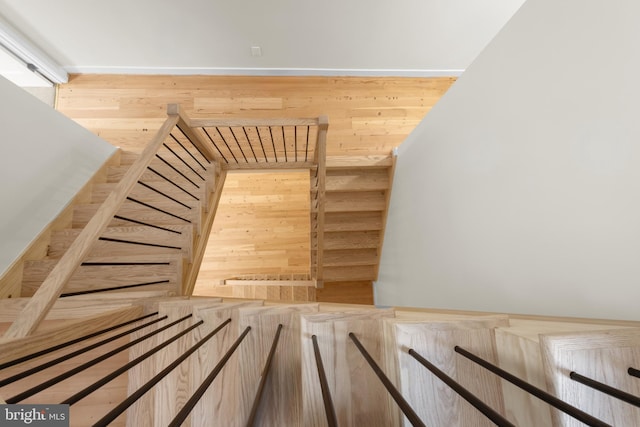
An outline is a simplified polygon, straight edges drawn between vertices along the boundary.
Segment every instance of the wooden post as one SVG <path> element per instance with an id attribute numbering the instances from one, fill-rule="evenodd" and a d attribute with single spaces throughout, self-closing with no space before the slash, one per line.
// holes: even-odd
<path id="1" fill-rule="evenodd" d="M 318 167 L 317 174 L 318 186 L 317 190 L 318 194 L 317 201 L 317 231 L 316 238 L 317 242 L 316 263 L 316 277 L 312 278 L 322 283 L 323 279 L 323 249 L 324 227 L 325 188 L 326 186 L 326 139 L 328 127 L 328 116 L 320 116 L 318 120 L 318 135 L 315 153 Z"/>
<path id="2" fill-rule="evenodd" d="M 190 119 L 179 104 L 168 104 L 167 111 L 167 115 L 177 115 L 179 118 L 177 125 L 180 130 L 209 161 L 215 161 L 217 160 L 214 153 L 213 148 L 200 133 L 195 130 Z"/>
<path id="3" fill-rule="evenodd" d="M 214 194 L 209 203 L 207 211 L 206 218 L 202 222 L 202 226 L 197 245 L 193 253 L 193 259 L 186 279 L 183 286 L 183 295 L 192 295 L 207 245 L 218 206 L 226 177 L 227 171 L 221 168 L 220 164 L 216 162 L 217 173 L 216 178 Z"/>

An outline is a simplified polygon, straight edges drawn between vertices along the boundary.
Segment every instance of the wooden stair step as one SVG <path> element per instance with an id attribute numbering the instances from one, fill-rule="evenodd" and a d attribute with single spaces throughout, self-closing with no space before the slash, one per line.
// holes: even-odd
<path id="1" fill-rule="evenodd" d="M 341 169 L 364 168 L 390 168 L 393 164 L 393 158 L 388 155 L 368 155 L 366 156 L 328 156 L 326 159 L 326 165 L 327 169 Z"/>
<path id="2" fill-rule="evenodd" d="M 378 212 L 326 212 L 324 220 L 325 224 L 324 230 L 325 232 L 381 230 L 383 225 L 382 212 L 376 211 Z"/>
<path id="3" fill-rule="evenodd" d="M 614 426 L 636 425 L 640 419 L 640 409 L 625 402 L 611 397 L 599 398 L 597 404 L 589 404 L 594 401 L 594 393 L 600 393 L 570 378 L 568 372 L 574 372 L 636 396 L 640 396 L 640 380 L 627 374 L 627 367 L 640 367 L 640 328 L 614 328 L 610 329 L 580 332 L 540 334 L 540 345 L 545 378 L 549 393 Z M 559 414 L 555 421 L 559 424 L 569 425 L 574 420 L 563 414 Z"/>
<path id="4" fill-rule="evenodd" d="M 324 235 L 323 250 L 349 249 L 379 248 L 380 243 L 380 232 L 377 230 L 372 230 L 370 231 L 336 232 L 325 232 Z"/>
<path id="5" fill-rule="evenodd" d="M 190 174 L 185 171 L 183 173 L 189 180 L 175 171 L 163 165 L 152 162 L 150 166 L 166 178 L 188 191 L 192 193 L 197 191 L 202 188 L 206 187 L 210 189 L 213 187 L 212 173 L 210 171 L 207 175 L 203 175 L 206 181 L 203 181 L 192 173 Z M 128 170 L 130 166 L 121 166 L 117 167 L 110 167 L 107 171 L 107 178 L 106 182 L 111 183 L 116 183 L 120 182 Z M 167 180 L 148 169 L 141 175 L 140 180 L 146 182 L 167 182 Z"/>
<path id="6" fill-rule="evenodd" d="M 361 265 L 359 266 L 347 266 L 323 267 L 323 280 L 326 281 L 336 282 L 345 281 L 354 281 L 377 280 L 377 265 Z"/>
<path id="7" fill-rule="evenodd" d="M 231 296 L 239 298 L 262 299 L 272 301 L 285 301 L 308 302 L 316 302 L 316 290 L 315 286 L 301 286 L 295 285 L 224 285 L 232 287 Z"/>
<path id="8" fill-rule="evenodd" d="M 329 250 L 325 249 L 323 253 L 323 266 L 326 267 L 349 266 L 376 265 L 378 261 L 378 249 L 365 248 L 367 249 L 349 249 Z"/>
<path id="9" fill-rule="evenodd" d="M 176 233 L 151 227 L 142 226 L 124 227 L 110 227 L 105 230 L 101 237 L 109 239 L 123 240 L 129 242 L 144 243 L 157 246 L 153 246 L 100 240 L 95 243 L 88 256 L 133 255 L 142 254 L 182 253 L 183 258 L 190 262 L 192 254 L 193 239 L 193 227 L 188 225 L 182 226 L 173 225 L 165 227 L 180 233 Z M 82 229 L 67 229 L 52 233 L 48 254 L 48 258 L 60 258 L 80 233 Z M 180 249 L 169 248 L 165 246 L 176 247 Z"/>
<path id="10" fill-rule="evenodd" d="M 239 330 L 249 326 L 253 329 L 239 348 L 239 374 L 243 390 L 256 390 L 260 381 L 265 362 L 278 327 L 282 325 L 279 338 L 277 355 L 272 362 L 268 381 L 265 386 L 259 419 L 262 426 L 302 426 L 302 387 L 300 375 L 302 365 L 301 350 L 300 313 L 317 313 L 319 309 L 318 304 L 309 304 L 275 305 L 260 307 L 240 307 L 239 312 Z M 248 418 L 253 402 L 253 394 L 243 392 L 238 399 L 236 419 L 244 420 Z"/>
<path id="11" fill-rule="evenodd" d="M 166 181 L 158 181 L 149 183 L 142 181 L 142 182 L 184 204 L 191 206 L 199 201 L 207 201 L 207 196 L 212 193 L 205 191 L 204 187 L 199 190 L 193 191 L 188 190 L 191 195 L 184 192 Z M 142 185 L 139 184 L 134 186 L 129 196 L 142 201 L 150 203 L 157 201 L 172 201 L 169 198 Z M 106 183 L 94 185 L 93 187 L 91 203 L 103 203 L 117 185 L 117 183 Z M 173 202 L 178 206 L 182 206 L 178 202 Z"/>
<path id="12" fill-rule="evenodd" d="M 169 282 L 158 284 L 128 288 L 133 291 L 170 290 L 179 294 L 180 290 L 182 271 L 182 256 L 178 254 L 172 256 L 168 255 L 149 257 L 104 257 L 97 261 L 93 258 L 86 261 L 78 268 L 64 288 L 62 293 L 69 293 L 90 290 L 94 290 L 167 280 Z M 24 267 L 22 289 L 22 296 L 32 296 L 58 262 L 58 260 L 38 260 L 26 261 Z M 140 265 L 87 265 L 87 263 L 99 263 L 144 263 Z"/>
<path id="13" fill-rule="evenodd" d="M 386 207 L 385 191 L 367 191 L 365 192 L 332 192 L 326 193 L 325 212 L 354 212 L 377 211 L 384 211 Z"/>
<path id="14" fill-rule="evenodd" d="M 179 368 L 172 371 L 162 380 L 164 387 L 155 387 L 147 393 L 129 411 L 135 413 L 128 421 L 133 425 L 169 425 L 187 400 L 198 387 L 241 333 L 238 308 L 263 305 L 262 301 L 254 301 L 211 304 L 195 304 L 190 308 L 189 300 L 178 304 L 162 302 L 159 306 L 159 314 L 177 318 L 193 312 L 194 320 L 201 319 L 205 323 L 179 341 L 167 351 L 158 353 L 147 359 L 137 372 L 129 375 L 129 387 L 136 389 L 144 384 L 153 374 L 158 372 L 158 367 L 176 359 L 200 339 L 231 317 L 231 322 L 202 346 L 195 354 L 184 361 Z M 224 384 L 224 387 L 211 387 L 192 410 L 189 418 L 195 422 L 186 425 L 205 425 L 216 419 L 216 425 L 235 425 L 235 409 L 239 398 L 240 386 L 237 353 L 227 363 L 217 378 L 215 384 Z M 150 340 L 146 347 L 137 348 L 131 357 L 136 357 L 171 337 L 176 332 L 167 330 Z"/>
<path id="15" fill-rule="evenodd" d="M 388 170 L 382 169 L 339 169 L 335 170 L 326 170 L 326 192 L 342 192 L 365 191 L 388 190 L 390 182 Z"/>
<path id="16" fill-rule="evenodd" d="M 390 405 L 386 405 L 388 393 L 373 371 L 348 337 L 351 332 L 356 336 L 374 359 L 381 362 L 383 349 L 383 319 L 394 317 L 393 310 L 364 309 L 352 312 L 322 312 L 315 314 L 301 314 L 301 336 L 303 412 L 301 426 L 324 425 L 326 420 L 311 336 L 316 335 L 320 352 L 336 413 L 338 424 L 346 426 L 401 425 L 391 422 Z"/>
<path id="17" fill-rule="evenodd" d="M 383 323 L 386 346 L 383 347 L 385 364 L 384 370 L 423 422 L 428 426 L 469 425 L 495 425 L 488 420 L 481 417 L 477 410 L 470 405 L 428 370 L 420 365 L 406 351 L 411 348 L 466 388 L 472 393 L 499 413 L 505 413 L 501 379 L 487 370 L 453 352 L 456 344 L 497 365 L 498 360 L 493 329 L 500 326 L 508 326 L 508 316 L 473 316 L 452 317 L 446 320 L 423 321 L 398 319 L 385 319 Z M 394 417 L 389 425 L 400 425 L 402 417 L 397 406 L 393 406 Z M 438 399 L 425 399 L 425 396 L 438 396 Z"/>
<path id="18" fill-rule="evenodd" d="M 200 223 L 202 214 L 202 210 L 198 203 L 191 210 L 177 205 L 171 201 L 165 202 L 154 202 L 153 206 L 180 217 L 176 219 L 174 216 L 150 208 L 128 200 L 126 200 L 118 211 L 116 215 L 158 226 L 177 225 L 192 225 L 195 231 L 199 231 Z M 87 205 L 78 205 L 74 207 L 72 226 L 74 228 L 83 228 L 90 220 L 97 211 L 101 204 L 89 204 Z M 125 226 L 132 226 L 131 222 L 114 218 L 109 225 L 114 227 Z"/>

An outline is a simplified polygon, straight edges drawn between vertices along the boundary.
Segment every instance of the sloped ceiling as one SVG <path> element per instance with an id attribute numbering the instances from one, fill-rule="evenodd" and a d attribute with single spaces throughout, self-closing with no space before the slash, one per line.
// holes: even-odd
<path id="1" fill-rule="evenodd" d="M 213 73 L 300 74 L 455 75 L 465 69 L 522 4 L 524 0 L 338 0 L 313 1 L 309 0 L 114 0 L 101 2 L 82 0 L 0 0 L 0 14 L 70 72 Z M 262 56 L 251 56 L 251 46 L 261 46 Z"/>

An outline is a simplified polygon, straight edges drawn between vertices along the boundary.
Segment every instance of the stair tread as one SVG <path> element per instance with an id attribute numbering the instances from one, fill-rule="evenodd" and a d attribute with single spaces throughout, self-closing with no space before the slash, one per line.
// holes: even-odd
<path id="1" fill-rule="evenodd" d="M 181 280 L 177 272 L 181 272 L 182 255 L 166 256 L 153 258 L 145 257 L 108 257 L 102 257 L 98 260 L 94 258 L 89 259 L 79 266 L 63 289 L 63 293 L 107 288 L 152 282 L 162 280 L 167 280 L 167 284 L 161 284 L 145 286 L 145 290 L 167 289 L 178 291 L 177 287 Z M 32 296 L 46 278 L 58 262 L 58 260 L 45 259 L 26 261 L 24 266 L 22 288 L 22 296 Z M 107 263 L 144 262 L 148 265 L 85 265 L 89 263 L 99 263 Z"/>
<path id="2" fill-rule="evenodd" d="M 153 209 L 128 200 L 126 200 L 116 214 L 123 217 L 133 219 L 160 226 L 169 225 L 183 225 L 191 223 L 195 228 L 199 225 L 201 209 L 198 202 L 192 209 L 181 207 L 170 201 L 166 202 L 155 202 L 151 205 L 184 219 L 172 217 L 174 216 Z M 98 210 L 101 204 L 83 204 L 74 207 L 72 224 L 74 229 L 84 227 Z M 132 224 L 126 221 L 114 219 L 109 226 L 127 226 Z"/>
<path id="3" fill-rule="evenodd" d="M 324 225 L 324 232 L 347 231 L 357 231 L 378 230 L 382 230 L 382 212 L 378 211 L 379 212 L 325 212 Z"/>
<path id="4" fill-rule="evenodd" d="M 326 177 L 326 183 L 325 187 L 327 192 L 340 192 L 363 191 L 388 190 L 390 182 L 388 171 L 379 169 L 364 169 L 360 170 L 348 169 L 340 170 L 327 170 Z"/>
<path id="5" fill-rule="evenodd" d="M 347 212 L 378 211 L 383 212 L 386 208 L 386 200 L 384 191 L 363 191 L 361 192 L 332 192 L 326 193 L 325 206 L 325 212 L 329 213 L 334 212 Z"/>
<path id="6" fill-rule="evenodd" d="M 99 241 L 95 243 L 88 256 L 113 255 L 134 255 L 142 253 L 157 253 L 181 251 L 185 259 L 190 260 L 192 249 L 192 237 L 193 227 L 187 225 L 183 226 L 174 225 L 165 227 L 182 233 L 178 234 L 163 230 L 145 226 L 117 227 L 107 227 L 100 237 L 164 246 L 169 246 L 173 248 L 151 246 L 107 241 Z M 66 229 L 52 233 L 48 254 L 48 258 L 60 258 L 81 232 L 81 229 Z"/>
<path id="7" fill-rule="evenodd" d="M 393 162 L 393 158 L 388 155 L 377 155 L 355 156 L 351 155 L 349 156 L 328 156 L 326 159 L 326 165 L 327 169 L 342 169 L 340 168 L 350 169 L 355 167 L 360 168 L 388 168 L 392 166 Z"/>

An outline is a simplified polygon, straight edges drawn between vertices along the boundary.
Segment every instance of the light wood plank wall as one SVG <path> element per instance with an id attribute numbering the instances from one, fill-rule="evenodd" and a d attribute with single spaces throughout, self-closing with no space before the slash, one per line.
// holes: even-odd
<path id="1" fill-rule="evenodd" d="M 196 118 L 237 118 L 316 117 L 323 114 L 329 117 L 327 156 L 389 154 L 392 149 L 400 144 L 451 85 L 455 78 L 365 78 L 313 77 L 169 76 L 72 75 L 68 84 L 62 85 L 58 89 L 57 109 L 113 144 L 127 150 L 140 152 L 163 122 L 167 103 L 180 103 L 190 116 Z M 209 294 L 219 280 L 242 274 L 289 274 L 307 272 L 309 263 L 308 230 L 308 175 L 303 173 L 288 172 L 252 174 L 248 173 L 229 174 L 196 287 L 196 293 Z M 355 298 L 371 302 L 371 286 L 348 290 L 350 301 L 354 292 L 363 293 Z M 341 300 L 332 290 L 331 301 Z"/>

